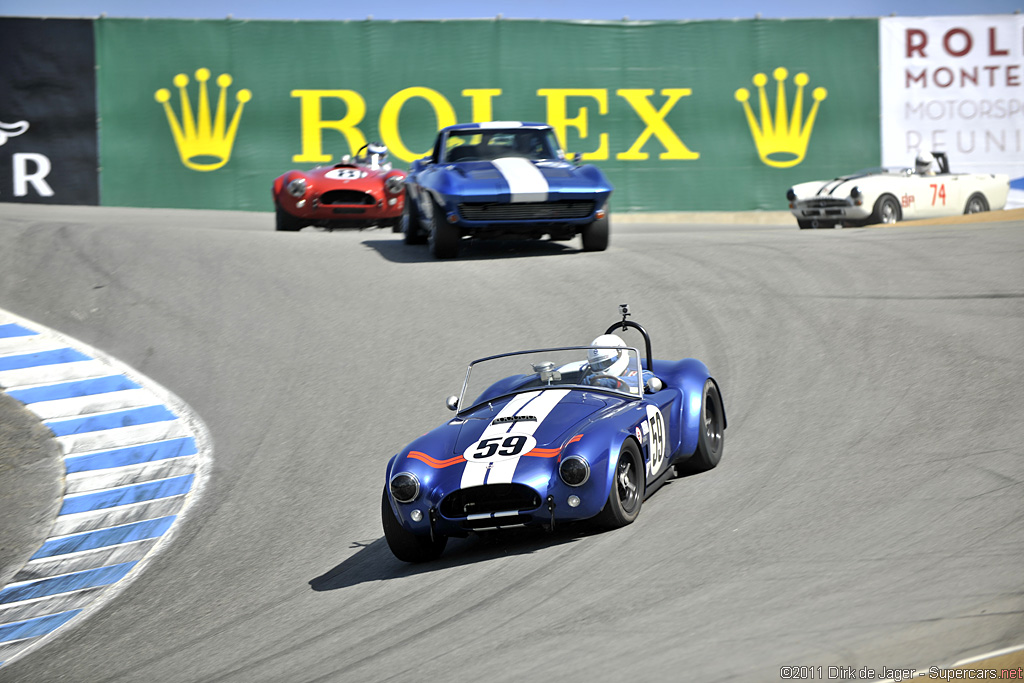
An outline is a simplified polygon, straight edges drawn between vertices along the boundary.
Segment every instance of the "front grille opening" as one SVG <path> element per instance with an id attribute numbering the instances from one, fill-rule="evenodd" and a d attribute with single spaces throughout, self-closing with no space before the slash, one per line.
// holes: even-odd
<path id="1" fill-rule="evenodd" d="M 463 203 L 457 206 L 462 219 L 475 221 L 513 221 L 581 219 L 590 216 L 595 208 L 595 202 L 590 200 L 565 200 L 552 202 L 494 203 Z"/>
<path id="2" fill-rule="evenodd" d="M 451 519 L 464 517 L 475 514 L 485 514 L 515 510 L 522 511 L 533 510 L 540 507 L 542 501 L 539 493 L 526 485 L 511 483 L 513 484 L 493 484 L 460 489 L 451 493 L 442 500 L 439 508 L 442 515 Z"/>
<path id="3" fill-rule="evenodd" d="M 833 198 L 815 198 L 807 200 L 806 199 L 805 206 L 815 208 L 844 207 L 848 205 L 848 203 L 845 199 Z"/>
<path id="4" fill-rule="evenodd" d="M 324 205 L 371 205 L 375 204 L 375 200 L 373 196 L 360 191 L 352 190 L 331 190 L 323 194 L 320 199 L 320 203 Z"/>
<path id="5" fill-rule="evenodd" d="M 490 517 L 482 519 L 478 519 L 466 520 L 462 522 L 462 527 L 469 530 L 484 529 L 510 528 L 525 525 L 531 521 L 530 515 L 520 514 L 507 516 L 497 517 Z"/>

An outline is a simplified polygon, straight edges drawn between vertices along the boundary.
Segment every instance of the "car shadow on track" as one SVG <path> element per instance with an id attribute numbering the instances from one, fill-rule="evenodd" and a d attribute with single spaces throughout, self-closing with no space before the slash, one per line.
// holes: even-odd
<path id="1" fill-rule="evenodd" d="M 488 260 L 562 255 L 584 253 L 570 242 L 559 242 L 547 240 L 471 240 L 464 244 L 457 259 L 459 261 Z M 441 262 L 432 255 L 427 247 L 406 245 L 402 239 L 371 239 L 362 241 L 364 245 L 375 250 L 388 261 L 399 263 Z"/>
<path id="2" fill-rule="evenodd" d="M 466 539 L 451 538 L 441 559 L 420 564 L 409 564 L 394 558 L 383 536 L 371 542 L 354 541 L 350 547 L 360 549 L 354 555 L 324 574 L 308 581 L 312 590 L 320 592 L 350 587 L 366 582 L 393 579 L 459 566 L 476 564 L 512 555 L 530 554 L 547 548 L 574 542 L 602 531 L 585 524 L 565 524 L 552 532 L 536 529 L 517 529 L 488 534 L 473 535 Z"/>

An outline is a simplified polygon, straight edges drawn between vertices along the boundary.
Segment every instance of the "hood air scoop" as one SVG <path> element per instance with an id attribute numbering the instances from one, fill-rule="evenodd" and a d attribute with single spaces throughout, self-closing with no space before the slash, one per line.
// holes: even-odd
<path id="1" fill-rule="evenodd" d="M 500 417 L 493 420 L 490 424 L 496 424 L 509 423 L 521 421 L 537 421 L 537 417 L 530 415 L 514 415 L 512 416 Z"/>

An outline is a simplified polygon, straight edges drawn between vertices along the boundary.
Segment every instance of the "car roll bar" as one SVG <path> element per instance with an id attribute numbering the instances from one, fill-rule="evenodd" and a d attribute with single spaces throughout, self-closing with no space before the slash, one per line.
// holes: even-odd
<path id="1" fill-rule="evenodd" d="M 626 320 L 630 316 L 628 304 L 619 304 L 619 310 L 623 320 L 614 324 L 607 329 L 605 334 L 612 334 L 617 331 L 626 331 L 628 327 L 639 331 L 645 340 L 645 345 L 647 361 L 647 370 L 653 373 L 653 362 L 651 342 L 649 335 L 645 329 L 639 324 L 633 321 Z"/>

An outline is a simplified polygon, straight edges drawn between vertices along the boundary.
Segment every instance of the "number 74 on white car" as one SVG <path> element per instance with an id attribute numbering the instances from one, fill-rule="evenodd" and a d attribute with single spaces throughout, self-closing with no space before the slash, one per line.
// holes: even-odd
<path id="1" fill-rule="evenodd" d="M 914 168 L 887 169 L 883 168 L 869 169 L 830 180 L 818 180 L 795 185 L 787 191 L 789 206 L 801 229 L 817 228 L 854 227 L 877 224 L 892 224 L 899 221 L 950 216 L 1004 209 L 1009 191 L 1009 176 L 1005 174 L 951 173 L 945 152 L 918 154 Z"/>

